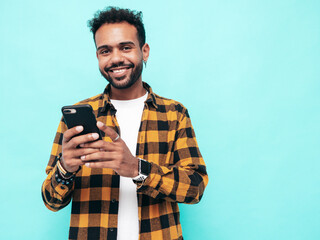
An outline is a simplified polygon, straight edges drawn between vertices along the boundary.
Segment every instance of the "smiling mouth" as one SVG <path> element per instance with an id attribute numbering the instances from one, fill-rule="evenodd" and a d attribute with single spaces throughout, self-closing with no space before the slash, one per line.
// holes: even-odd
<path id="1" fill-rule="evenodd" d="M 108 71 L 115 73 L 122 73 L 129 69 L 131 67 L 126 67 L 128 68 L 121 68 L 115 69 L 111 69 Z"/>
<path id="2" fill-rule="evenodd" d="M 130 66 L 116 66 L 118 67 L 113 67 L 108 69 L 107 73 L 108 73 L 110 77 L 114 78 L 114 79 L 119 81 L 124 79 L 130 73 L 130 69 L 133 68 Z"/>
<path id="3" fill-rule="evenodd" d="M 106 72 L 119 73 L 123 72 L 129 69 L 134 67 L 134 65 L 132 64 L 115 64 L 109 67 L 106 67 L 105 70 Z"/>

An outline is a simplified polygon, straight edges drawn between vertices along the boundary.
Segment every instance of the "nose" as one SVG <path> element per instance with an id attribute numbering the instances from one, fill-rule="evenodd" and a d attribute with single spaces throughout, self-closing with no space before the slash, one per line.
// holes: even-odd
<path id="1" fill-rule="evenodd" d="M 124 61 L 124 60 L 123 56 L 119 50 L 115 49 L 114 51 L 113 49 L 111 56 L 110 61 L 112 65 L 115 64 L 123 63 Z"/>

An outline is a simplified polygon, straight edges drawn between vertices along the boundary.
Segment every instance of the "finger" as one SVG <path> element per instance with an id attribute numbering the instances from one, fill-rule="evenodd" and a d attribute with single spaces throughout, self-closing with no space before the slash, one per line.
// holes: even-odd
<path id="1" fill-rule="evenodd" d="M 91 154 L 96 152 L 100 152 L 100 150 L 98 149 L 94 149 L 87 148 L 83 149 L 76 149 L 71 151 L 67 151 L 69 152 L 65 154 L 63 158 L 61 158 L 63 165 L 65 168 L 65 169 L 77 167 L 81 165 L 84 165 L 84 163 L 81 159 L 81 156 L 83 156 Z"/>
<path id="2" fill-rule="evenodd" d="M 74 150 L 72 158 L 76 158 L 80 159 L 80 157 L 84 155 L 88 155 L 93 153 L 101 151 L 99 150 L 101 149 L 91 148 L 80 148 L 75 150 Z"/>
<path id="3" fill-rule="evenodd" d="M 99 121 L 97 123 L 98 128 L 104 132 L 105 132 L 106 136 L 109 136 L 113 142 L 117 141 L 119 138 L 119 134 L 111 128 L 106 126 L 105 124 Z"/>
<path id="4" fill-rule="evenodd" d="M 67 166 L 70 168 L 71 167 L 78 167 L 84 165 L 84 164 L 83 160 L 82 162 L 80 158 L 71 158 L 73 159 L 69 159 L 67 162 L 66 160 L 63 164 L 65 169 L 66 165 Z"/>
<path id="5" fill-rule="evenodd" d="M 72 165 L 75 166 L 81 166 L 85 164 L 80 158 L 74 158 L 70 161 L 72 161 Z"/>
<path id="6" fill-rule="evenodd" d="M 93 148 L 105 151 L 113 151 L 117 149 L 116 145 L 111 142 L 106 142 L 102 140 L 98 140 L 93 142 L 80 144 L 80 147 L 85 148 Z"/>
<path id="7" fill-rule="evenodd" d="M 72 138 L 69 142 L 69 147 L 71 148 L 75 148 L 80 145 L 80 144 L 85 143 L 91 142 L 97 140 L 99 138 L 99 134 L 97 133 L 91 133 L 87 134 L 79 136 Z"/>
<path id="8" fill-rule="evenodd" d="M 74 136 L 78 134 L 83 131 L 83 126 L 78 126 L 71 128 L 64 132 L 63 137 L 63 142 L 69 142 L 72 138 Z"/>
<path id="9" fill-rule="evenodd" d="M 82 155 L 80 158 L 81 160 L 86 162 L 89 161 L 111 161 L 115 159 L 114 157 L 114 153 L 112 152 L 99 151 L 91 154 L 86 155 Z"/>
<path id="10" fill-rule="evenodd" d="M 91 168 L 109 168 L 113 169 L 114 164 L 113 163 L 112 161 L 103 161 L 99 162 L 88 162 L 84 163 L 85 166 Z"/>

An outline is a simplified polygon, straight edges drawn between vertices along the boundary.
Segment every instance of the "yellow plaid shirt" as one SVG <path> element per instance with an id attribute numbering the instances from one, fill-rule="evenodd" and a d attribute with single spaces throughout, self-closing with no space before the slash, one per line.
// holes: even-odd
<path id="1" fill-rule="evenodd" d="M 205 163 L 199 151 L 192 125 L 186 108 L 178 102 L 158 96 L 152 90 L 148 84 L 142 83 L 149 93 L 145 103 L 137 141 L 136 156 L 146 160 L 151 163 L 151 173 L 142 185 L 137 185 L 139 224 L 139 239 L 144 240 L 179 239 L 183 239 L 179 216 L 178 203 L 199 203 L 208 181 Z M 68 129 L 62 119 L 55 137 L 49 162 L 46 168 L 47 176 L 42 186 L 42 197 L 47 208 L 53 211 L 57 211 L 67 206 L 72 198 L 72 204 L 69 239 L 117 239 L 117 219 L 119 199 L 119 187 L 120 177 L 111 169 L 91 169 L 84 166 L 68 184 L 58 181 L 56 177 L 59 172 L 57 166 L 57 159 L 62 149 L 62 143 L 63 133 Z M 97 119 L 111 127 L 119 133 L 119 127 L 115 115 L 116 111 L 110 101 L 109 95 L 110 87 L 109 84 L 103 93 L 80 102 L 77 104 L 91 104 Z M 108 137 L 104 136 L 104 141 L 111 141 Z"/>

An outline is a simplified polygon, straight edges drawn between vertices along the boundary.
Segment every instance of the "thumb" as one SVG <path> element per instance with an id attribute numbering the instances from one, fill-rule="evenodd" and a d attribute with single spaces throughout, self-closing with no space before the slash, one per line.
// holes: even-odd
<path id="1" fill-rule="evenodd" d="M 97 127 L 106 134 L 106 136 L 110 137 L 113 142 L 117 141 L 119 138 L 119 134 L 110 127 L 107 126 L 103 123 L 99 121 L 97 123 Z"/>

